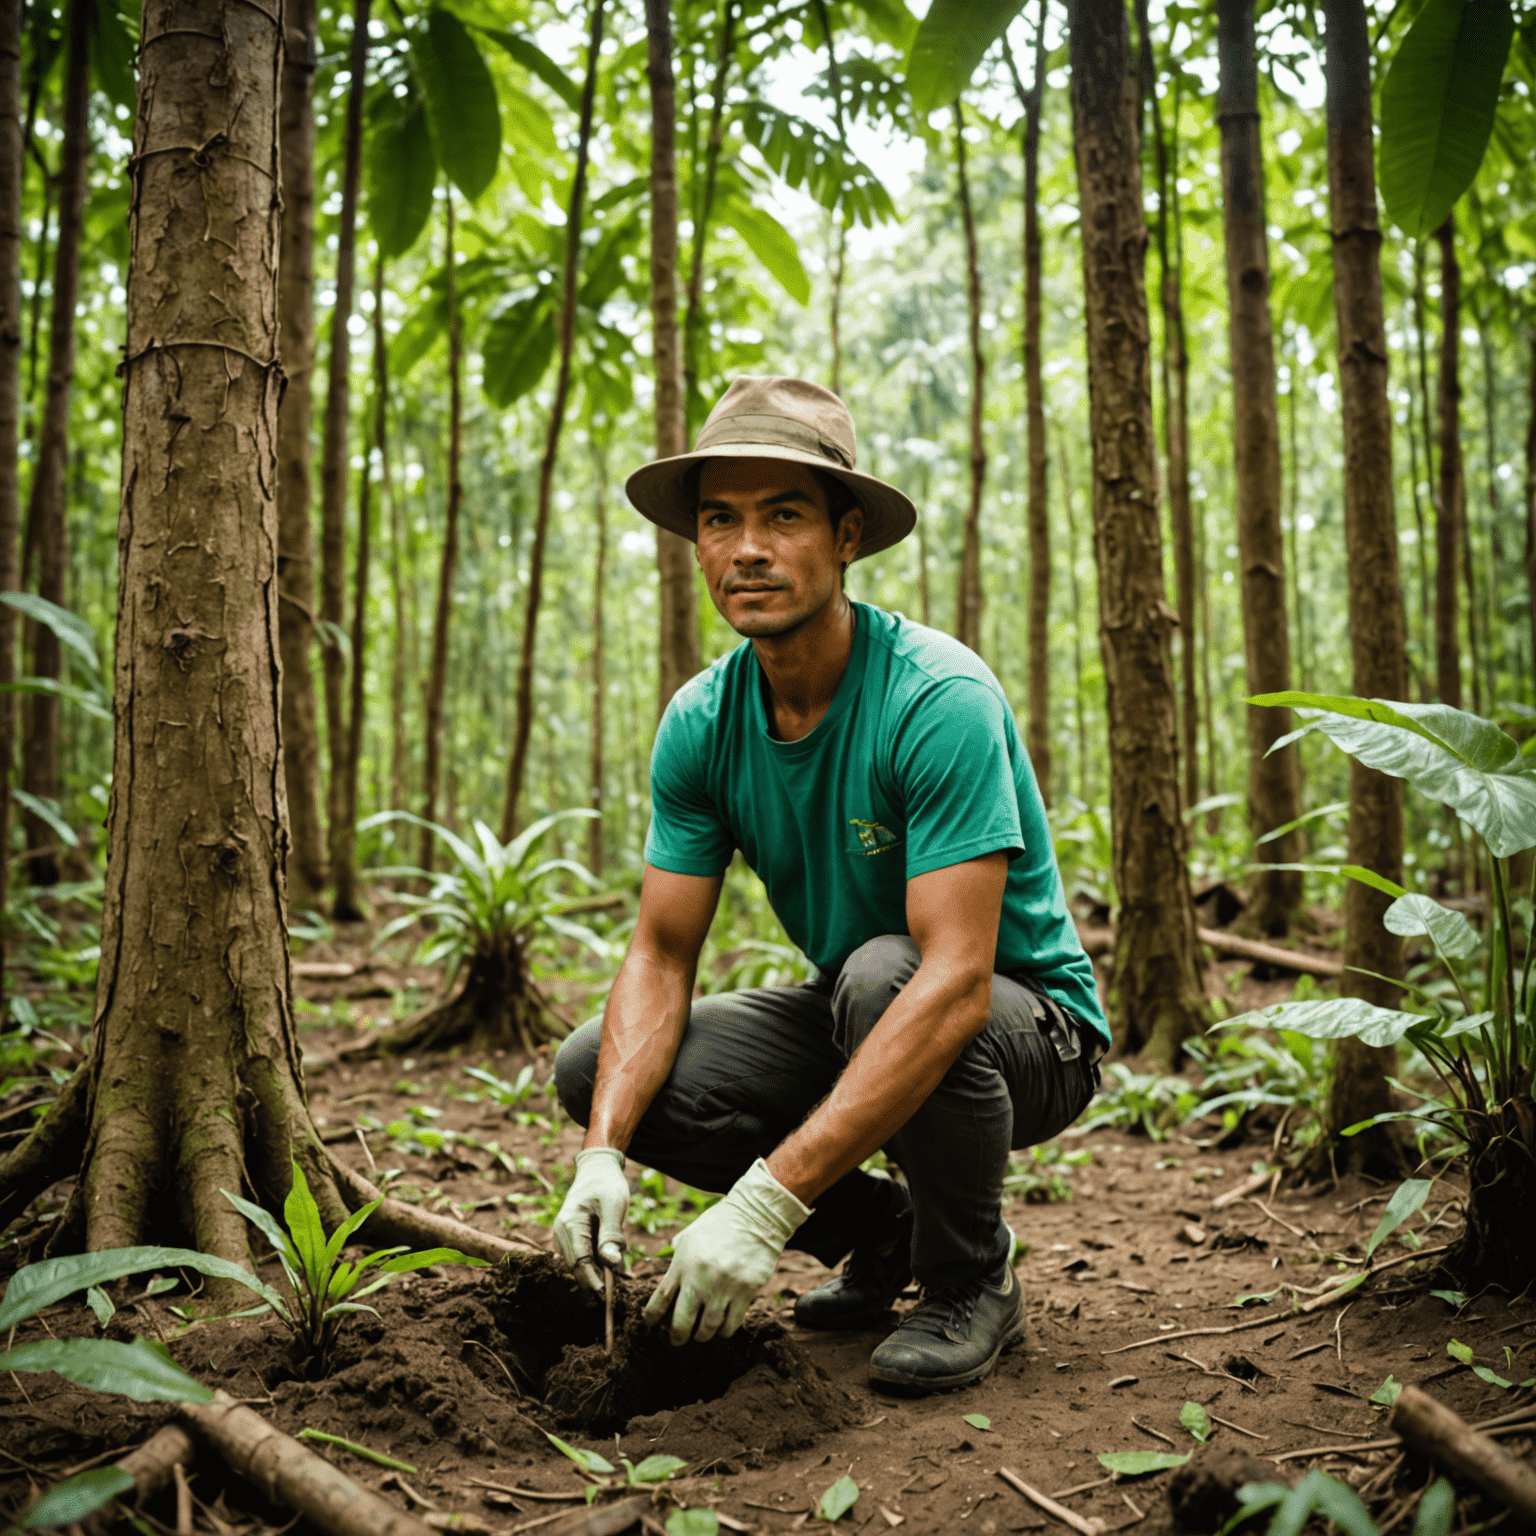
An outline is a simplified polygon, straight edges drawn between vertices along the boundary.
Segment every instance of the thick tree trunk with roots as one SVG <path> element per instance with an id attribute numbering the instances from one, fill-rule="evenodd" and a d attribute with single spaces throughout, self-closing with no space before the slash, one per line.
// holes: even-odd
<path id="1" fill-rule="evenodd" d="M 1219 124 L 1221 133 L 1237 513 L 1248 690 L 1254 695 L 1286 691 L 1291 685 L 1281 509 L 1281 464 L 1268 261 L 1253 0 L 1217 0 L 1220 65 Z M 1295 744 L 1271 755 L 1271 747 L 1293 727 L 1289 709 L 1247 708 L 1249 821 L 1256 839 L 1300 816 L 1299 764 Z M 1302 875 L 1293 869 L 1256 874 L 1251 882 L 1248 921 L 1261 936 L 1283 936 L 1302 897 Z M 1294 831 L 1255 850 L 1256 859 L 1281 865 L 1300 859 L 1300 838 Z"/>
<path id="2" fill-rule="evenodd" d="M 1529 1218 L 1536 1209 L 1536 1106 L 1529 1096 L 1499 1107 L 1485 1124 L 1474 1121 L 1466 1162 L 1469 1193 L 1464 1234 L 1445 1264 L 1464 1285 L 1478 1290 L 1496 1285 L 1515 1295 L 1528 1288 L 1536 1269 L 1536 1223 Z"/>
<path id="3" fill-rule="evenodd" d="M 1093 469 L 1093 511 L 1100 594 L 1100 629 L 1109 725 L 1115 887 L 1120 896 L 1109 1016 L 1118 1046 L 1173 1062 L 1187 1036 L 1203 1029 L 1207 1016 L 1179 796 L 1174 687 L 1167 644 L 1174 618 L 1165 600 L 1150 387 L 1150 355 L 1143 269 L 1146 241 L 1136 123 L 1136 95 L 1126 15 L 1118 0 L 1072 0 L 1069 13 L 1073 113 L 1082 230 Z"/>
<path id="4" fill-rule="evenodd" d="M 1406 658 L 1394 504 L 1391 432 L 1371 117 L 1371 49 L 1364 0 L 1324 0 L 1329 181 L 1342 407 L 1348 607 L 1354 693 L 1400 701 L 1406 693 Z M 1348 860 L 1400 882 L 1403 856 L 1402 783 L 1351 759 Z M 1342 989 L 1380 1006 L 1395 1006 L 1400 989 L 1358 971 L 1390 977 L 1401 975 L 1402 943 L 1381 924 L 1388 898 L 1367 885 L 1349 880 L 1345 895 L 1347 969 Z M 1395 1068 L 1395 1052 L 1349 1040 L 1338 1042 L 1324 1124 L 1329 1136 L 1391 1107 L 1388 1074 Z M 1351 1163 L 1392 1161 L 1392 1148 L 1384 1127 L 1339 1143 Z"/>
<path id="5" fill-rule="evenodd" d="M 962 534 L 962 546 L 957 583 L 956 638 L 980 654 L 983 599 L 981 579 L 979 523 L 986 469 L 984 418 L 985 361 L 981 340 L 981 286 L 975 222 L 970 194 L 961 100 L 956 99 L 953 110 L 956 144 L 959 202 L 965 240 L 971 385 L 969 409 L 969 496 Z"/>
<path id="6" fill-rule="evenodd" d="M 314 341 L 313 288 L 315 0 L 291 0 L 285 7 L 286 43 L 280 122 L 283 203 L 280 260 L 281 354 L 286 382 L 278 418 L 279 622 L 283 677 L 281 722 L 290 835 L 287 875 L 289 904 L 300 909 L 318 902 L 328 881 L 326 834 L 320 807 L 320 754 L 312 658 L 316 631 L 313 533 L 311 523 L 311 426 Z"/>
<path id="7" fill-rule="evenodd" d="M 264 8 L 227 0 L 150 0 L 143 8 L 139 109 L 134 138 L 127 312 L 112 804 L 92 1059 L 30 1141 L 0 1165 L 0 1215 L 16 1215 L 16 1202 L 46 1171 L 59 1178 L 84 1140 L 79 1182 L 53 1242 L 105 1249 L 173 1236 L 237 1262 L 248 1258 L 245 1224 L 219 1191 L 248 1185 L 271 1206 L 290 1184 L 290 1155 L 299 1157 L 330 1221 L 343 1212 L 304 1102 L 290 997 L 283 875 L 287 833 L 280 750 L 276 474 L 278 303 L 278 88 L 284 48 L 279 23 Z"/>
<path id="8" fill-rule="evenodd" d="M 1437 394 L 1439 472 L 1436 496 L 1436 684 L 1439 701 L 1460 709 L 1462 702 L 1458 624 L 1458 543 L 1464 532 L 1462 525 L 1463 488 L 1459 414 L 1461 394 L 1459 375 L 1459 347 L 1460 269 L 1455 253 L 1454 218 L 1449 215 L 1434 235 L 1440 250 L 1441 284 L 1441 333 Z"/>

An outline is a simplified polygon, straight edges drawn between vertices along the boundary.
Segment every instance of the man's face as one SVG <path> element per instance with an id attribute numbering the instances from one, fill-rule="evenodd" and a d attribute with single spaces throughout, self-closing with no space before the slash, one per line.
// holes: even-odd
<path id="1" fill-rule="evenodd" d="M 775 459 L 735 458 L 704 461 L 699 482 L 697 557 L 716 608 L 736 632 L 749 638 L 785 635 L 819 613 L 841 589 L 841 571 L 857 552 L 863 520 L 857 509 L 846 513 L 836 531 L 832 527 L 822 490 L 807 467 Z"/>

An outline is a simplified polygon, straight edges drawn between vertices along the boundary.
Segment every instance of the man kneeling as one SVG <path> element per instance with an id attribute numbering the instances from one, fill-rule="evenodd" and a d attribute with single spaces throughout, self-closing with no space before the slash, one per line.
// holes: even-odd
<path id="1" fill-rule="evenodd" d="M 918 1393 L 980 1380 L 1024 1330 L 1024 1309 L 1000 1207 L 1009 1151 L 1057 1136 L 1088 1104 L 1108 1035 L 1087 960 L 1067 911 L 1039 791 L 1002 688 L 978 656 L 951 638 L 844 596 L 848 563 L 894 544 L 915 526 L 915 508 L 895 489 L 856 471 L 853 421 L 837 396 L 799 379 L 736 380 L 700 432 L 694 453 L 645 465 L 626 484 L 631 501 L 652 521 L 692 539 L 716 609 L 747 642 L 679 690 L 659 727 L 651 765 L 653 809 L 637 928 L 602 1018 L 582 1026 L 561 1046 L 554 1069 L 561 1103 L 589 1131 L 555 1229 L 561 1252 L 589 1285 L 622 1262 L 626 1156 L 725 1197 L 679 1235 L 670 1269 L 646 1309 L 653 1323 L 670 1311 L 674 1344 L 733 1333 L 788 1245 L 843 1273 L 796 1301 L 795 1321 L 813 1329 L 873 1329 L 915 1276 L 923 1300 L 872 1354 L 871 1380 Z M 736 848 L 762 880 L 784 929 L 820 969 L 815 981 L 691 1000 L 697 960 Z M 859 1171 L 880 1147 L 901 1170 L 896 1180 Z"/>

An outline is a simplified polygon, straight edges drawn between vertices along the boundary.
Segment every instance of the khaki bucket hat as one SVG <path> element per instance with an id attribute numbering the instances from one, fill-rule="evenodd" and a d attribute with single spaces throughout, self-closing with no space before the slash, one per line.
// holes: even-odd
<path id="1" fill-rule="evenodd" d="M 820 385 L 796 378 L 742 376 L 732 383 L 697 435 L 693 452 L 651 462 L 628 476 L 625 489 L 632 504 L 647 519 L 690 540 L 696 539 L 696 509 L 684 483 L 690 467 L 709 459 L 742 457 L 769 458 L 802 464 L 833 475 L 848 486 L 863 514 L 863 535 L 856 559 L 887 549 L 908 535 L 916 525 L 916 507 L 903 493 L 875 477 L 855 471 L 856 437 L 852 416 L 840 398 Z"/>

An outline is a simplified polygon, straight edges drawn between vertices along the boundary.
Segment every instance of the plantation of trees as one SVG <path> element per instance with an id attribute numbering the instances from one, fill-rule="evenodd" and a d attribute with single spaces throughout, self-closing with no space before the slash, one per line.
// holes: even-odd
<path id="1" fill-rule="evenodd" d="M 0 1245 L 3 1510 L 25 1530 L 105 1521 L 138 1499 L 138 1529 L 254 1534 L 299 1513 L 334 1536 L 523 1530 L 560 1498 L 549 1532 L 786 1530 L 785 1515 L 917 1530 L 1030 1528 L 1063 1485 L 1084 1536 L 1128 1523 L 1215 1534 L 1234 1513 L 1368 1531 L 1463 1532 L 1536 1516 L 1530 1281 L 1536 1273 L 1536 597 L 1536 23 L 1503 0 L 1162 0 L 619 0 L 0 0 L 0 947 Z M 607 1299 L 577 1291 L 544 1254 L 581 1139 L 552 1090 L 552 1051 L 606 1000 L 637 924 L 658 721 L 678 690 L 741 643 L 712 603 L 690 542 L 639 517 L 623 484 L 645 462 L 682 453 L 740 375 L 802 377 L 837 393 L 858 425 L 858 464 L 917 504 L 913 536 L 849 568 L 847 596 L 946 633 L 980 655 L 1007 694 L 1045 803 L 1067 897 L 1114 1037 L 1100 1090 L 1074 1132 L 1014 1155 L 1005 1189 L 1030 1318 L 1026 1345 L 967 1395 L 896 1406 L 865 1387 L 859 1358 L 782 1323 L 823 1270 L 786 1254 L 742 1334 L 673 1353 L 638 1310 L 708 1192 L 633 1166 L 626 1262 Z M 698 966 L 696 996 L 814 979 L 738 853 Z M 370 1273 L 405 1278 L 358 1311 L 344 1244 L 408 1249 Z M 968 1417 L 986 1471 L 956 1459 L 957 1414 Z M 251 1447 L 277 1426 L 279 1470 Z"/>

